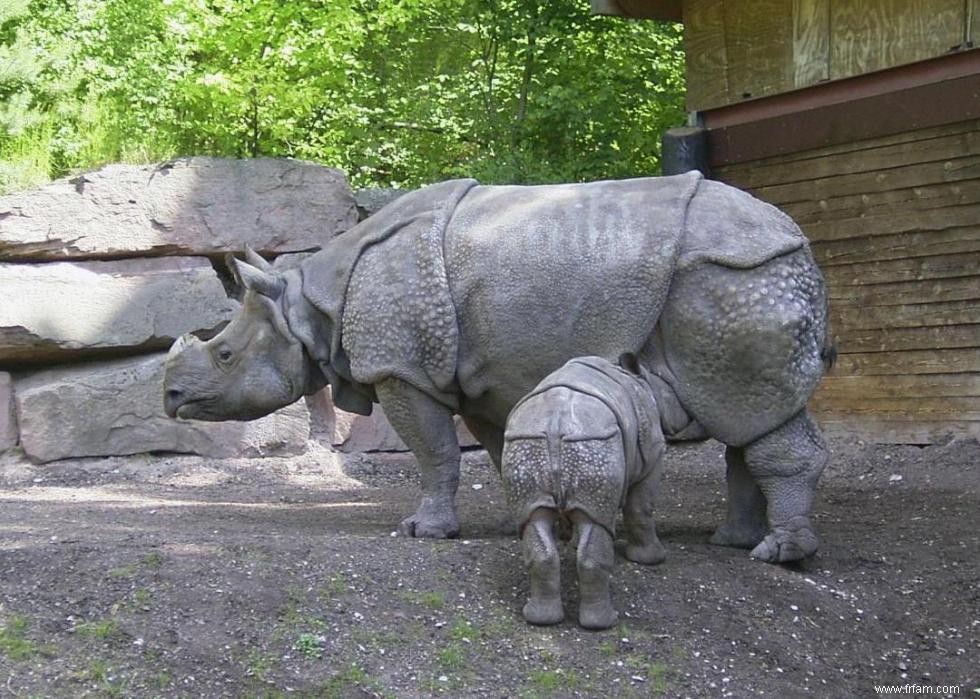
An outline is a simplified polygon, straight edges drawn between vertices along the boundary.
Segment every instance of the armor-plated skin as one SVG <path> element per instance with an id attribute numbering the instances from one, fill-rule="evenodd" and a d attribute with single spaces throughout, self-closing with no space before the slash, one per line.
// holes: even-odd
<path id="1" fill-rule="evenodd" d="M 828 358 L 825 286 L 801 231 L 785 214 L 741 191 L 690 173 L 671 177 L 546 186 L 482 186 L 471 180 L 448 181 L 407 194 L 329 242 L 298 269 L 278 274 L 254 253 L 232 266 L 247 290 L 242 310 L 219 335 L 206 342 L 179 340 L 171 351 L 165 383 L 165 406 L 170 415 L 194 419 L 252 419 L 329 383 L 337 407 L 367 415 L 376 401 L 419 461 L 422 501 L 416 513 L 403 521 L 398 531 L 409 536 L 452 537 L 460 533 L 455 504 L 460 462 L 452 414 L 460 414 L 499 467 L 506 419 L 511 408 L 548 374 L 575 357 L 593 355 L 612 360 L 629 351 L 670 386 L 679 428 L 667 438 L 714 437 L 728 445 L 728 516 L 711 541 L 750 548 L 754 557 L 773 562 L 799 559 L 815 551 L 818 541 L 808 521 L 813 489 L 828 453 L 805 408 Z"/>
<path id="2" fill-rule="evenodd" d="M 560 563 L 554 529 L 557 519 L 564 518 L 573 524 L 577 541 L 577 565 L 580 593 L 579 624 L 586 628 L 608 628 L 616 623 L 617 615 L 610 600 L 609 579 L 613 564 L 613 544 L 616 516 L 622 509 L 627 533 L 626 558 L 649 565 L 662 561 L 665 553 L 656 535 L 652 512 L 654 495 L 662 469 L 665 441 L 656 396 L 665 389 L 661 381 L 640 368 L 632 355 L 624 355 L 618 367 L 599 357 L 573 359 L 546 378 L 513 409 L 507 421 L 501 471 L 506 497 L 518 523 L 530 577 L 530 598 L 523 611 L 528 623 L 552 624 L 563 620 L 560 586 Z"/>

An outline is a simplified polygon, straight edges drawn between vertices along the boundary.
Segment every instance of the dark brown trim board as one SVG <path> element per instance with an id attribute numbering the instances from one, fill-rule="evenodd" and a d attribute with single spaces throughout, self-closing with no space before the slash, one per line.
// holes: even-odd
<path id="1" fill-rule="evenodd" d="M 702 112 L 703 125 L 708 129 L 710 160 L 712 168 L 853 141 L 980 118 L 980 49 L 972 49 L 925 61 Z"/>

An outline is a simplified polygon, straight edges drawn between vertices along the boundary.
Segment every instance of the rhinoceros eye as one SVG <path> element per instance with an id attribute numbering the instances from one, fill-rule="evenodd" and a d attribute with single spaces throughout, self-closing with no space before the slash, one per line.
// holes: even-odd
<path id="1" fill-rule="evenodd" d="M 218 353 L 218 357 L 220 361 L 225 362 L 229 361 L 233 355 L 232 351 L 227 347 L 222 347 Z"/>

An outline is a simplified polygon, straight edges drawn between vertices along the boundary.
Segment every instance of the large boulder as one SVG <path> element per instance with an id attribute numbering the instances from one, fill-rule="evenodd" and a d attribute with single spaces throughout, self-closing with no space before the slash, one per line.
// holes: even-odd
<path id="1" fill-rule="evenodd" d="M 204 422 L 175 420 L 166 416 L 162 403 L 165 354 L 159 354 L 41 371 L 15 380 L 15 396 L 21 446 L 32 461 L 43 462 L 72 457 L 120 455 L 156 451 L 198 454 L 211 457 L 260 456 L 302 453 L 306 448 L 309 435 L 309 413 L 301 401 L 262 419 L 250 422 Z"/>
<path id="2" fill-rule="evenodd" d="M 210 255 L 241 249 L 245 244 L 267 254 L 316 249 L 328 238 L 353 226 L 359 218 L 353 196 L 342 171 L 296 160 L 267 158 L 246 160 L 193 157 L 156 165 L 109 165 L 99 170 L 55 182 L 34 191 L 0 197 L 0 259 L 43 261 L 70 258 L 112 258 L 154 255 Z"/>
<path id="3" fill-rule="evenodd" d="M 10 374 L 5 372 L 0 372 L 0 453 L 4 452 L 17 444 L 17 432 L 12 387 L 12 382 Z"/>
<path id="4" fill-rule="evenodd" d="M 0 264 L 0 286 L 3 290 L 3 302 L 0 306 L 0 364 L 53 362 L 95 355 L 100 352 L 129 352 L 162 349 L 169 346 L 175 338 L 186 332 L 213 328 L 230 319 L 238 303 L 227 298 L 216 273 L 206 258 L 161 258 L 92 262 L 70 262 L 39 264 Z"/>

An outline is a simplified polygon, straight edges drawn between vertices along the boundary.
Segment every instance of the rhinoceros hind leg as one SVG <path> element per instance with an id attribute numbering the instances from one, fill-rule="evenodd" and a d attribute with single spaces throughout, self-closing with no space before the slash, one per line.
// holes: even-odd
<path id="1" fill-rule="evenodd" d="M 745 458 L 749 473 L 754 477 L 767 501 L 770 532 L 751 551 L 751 557 L 770 562 L 783 562 L 799 560 L 817 551 L 819 541 L 809 519 L 815 485 L 829 457 L 828 449 L 818 428 L 804 409 L 785 424 L 745 448 Z"/>
<path id="2" fill-rule="evenodd" d="M 614 548 L 612 535 L 603 527 L 592 522 L 576 511 L 575 526 L 578 541 L 577 556 L 577 570 L 580 592 L 579 625 L 587 629 L 605 629 L 614 626 L 618 619 L 618 614 L 612 606 L 609 579 L 614 563 Z"/>
<path id="3" fill-rule="evenodd" d="M 399 379 L 389 378 L 374 385 L 378 398 L 393 428 L 412 451 L 418 461 L 422 499 L 416 513 L 401 522 L 398 528 L 399 535 L 420 538 L 455 538 L 459 536 L 459 524 L 455 506 L 455 495 L 458 488 L 460 452 L 451 411 L 414 387 Z"/>
<path id="4" fill-rule="evenodd" d="M 726 521 L 718 528 L 710 539 L 710 544 L 751 549 L 761 542 L 768 532 L 766 499 L 755 480 L 749 472 L 745 460 L 744 448 L 728 447 L 726 451 L 727 473 L 727 512 Z"/>
<path id="5" fill-rule="evenodd" d="M 482 419 L 463 415 L 463 421 L 474 437 L 486 448 L 493 463 L 499 474 L 501 469 L 504 434 L 503 429 Z"/>
<path id="6" fill-rule="evenodd" d="M 550 625 L 560 623 L 564 618 L 560 588 L 560 559 L 557 544 L 554 537 L 555 511 L 545 508 L 538 508 L 532 514 L 524 529 L 522 537 L 524 548 L 525 562 L 528 568 L 530 581 L 530 590 L 529 599 L 523 609 L 524 618 L 531 624 L 542 625 Z"/>
<path id="7" fill-rule="evenodd" d="M 665 560 L 666 552 L 656 533 L 655 522 L 653 517 L 654 497 L 660 481 L 660 473 L 653 471 L 628 489 L 624 510 L 624 525 L 627 542 L 625 553 L 626 558 L 634 562 L 649 565 L 659 564 Z"/>

